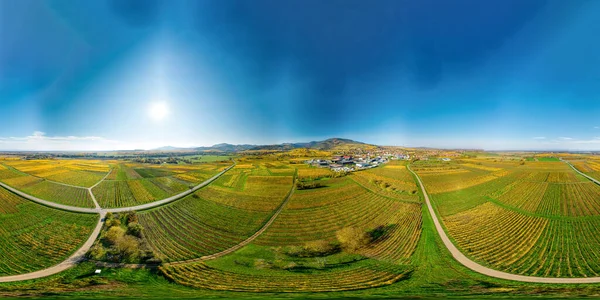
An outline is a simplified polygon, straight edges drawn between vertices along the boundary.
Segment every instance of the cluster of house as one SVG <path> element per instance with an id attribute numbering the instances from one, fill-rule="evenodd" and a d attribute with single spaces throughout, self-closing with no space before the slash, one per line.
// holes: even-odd
<path id="1" fill-rule="evenodd" d="M 406 154 L 380 155 L 372 156 L 369 154 L 364 155 L 359 155 L 353 156 L 351 155 L 335 156 L 330 159 L 313 159 L 305 161 L 307 164 L 319 167 L 329 168 L 334 171 L 339 172 L 349 172 L 376 167 L 387 162 L 391 159 L 404 159 L 408 160 L 410 156 Z"/>

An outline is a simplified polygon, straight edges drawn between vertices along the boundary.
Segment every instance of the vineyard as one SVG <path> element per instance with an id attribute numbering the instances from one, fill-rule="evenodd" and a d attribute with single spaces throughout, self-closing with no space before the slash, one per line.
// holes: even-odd
<path id="1" fill-rule="evenodd" d="M 310 241 L 323 240 L 334 241 L 336 231 L 348 226 L 354 226 L 367 230 L 371 230 L 381 226 L 387 229 L 384 238 L 364 250 L 365 255 L 391 261 L 399 262 L 409 258 L 413 251 L 419 238 L 421 222 L 421 204 L 402 202 L 373 193 L 349 179 L 348 177 L 327 180 L 327 187 L 310 190 L 296 191 L 285 208 L 275 221 L 255 242 L 260 245 L 279 246 L 301 245 Z"/>
<path id="2" fill-rule="evenodd" d="M 380 167 L 353 173 L 350 178 L 362 186 L 368 189 L 372 192 L 385 196 L 408 201 L 419 201 L 419 197 L 417 193 L 417 187 L 413 177 L 406 168 L 404 162 L 395 161 Z"/>
<path id="3" fill-rule="evenodd" d="M 45 207 L 22 199 L 4 189 L 0 189 L 0 243 L 0 276 L 19 274 L 35 271 L 55 265 L 64 260 L 86 240 L 91 233 L 97 221 L 97 216 L 93 215 L 71 213 Z"/>
<path id="4" fill-rule="evenodd" d="M 353 264 L 349 267 L 345 266 L 326 266 L 332 269 L 307 271 L 303 272 L 264 270 L 259 274 L 219 269 L 203 263 L 194 263 L 181 265 L 161 267 L 161 271 L 169 278 L 181 284 L 193 287 L 214 290 L 224 290 L 246 292 L 323 292 L 356 290 L 386 286 L 408 278 L 408 269 L 395 265 L 367 261 Z"/>
<path id="5" fill-rule="evenodd" d="M 547 277 L 581 277 L 598 276 L 600 272 L 600 244 L 598 228 L 600 228 L 600 187 L 573 171 L 567 164 L 550 159 L 515 165 L 508 165 L 500 171 L 489 168 L 489 174 L 504 174 L 491 180 L 474 184 L 460 185 L 467 187 L 458 189 L 447 189 L 444 182 L 426 175 L 422 176 L 425 186 L 436 191 L 431 196 L 448 232 L 462 252 L 471 257 L 478 262 L 496 269 L 516 274 Z M 455 163 L 458 168 L 463 168 L 460 163 Z M 456 173 L 456 177 L 461 177 L 463 173 Z"/>
<path id="6" fill-rule="evenodd" d="M 600 180 L 600 159 L 593 159 L 589 158 L 585 160 L 576 160 L 570 162 L 580 171 L 595 179 Z"/>
<path id="7" fill-rule="evenodd" d="M 19 171 L 36 177 L 71 185 L 86 187 L 90 187 L 103 178 L 109 171 L 109 166 L 105 163 L 101 161 L 85 160 L 10 160 L 3 163 Z"/>
<path id="8" fill-rule="evenodd" d="M 225 165 L 221 164 L 206 164 L 190 166 L 158 167 L 147 166 L 140 164 L 118 164 L 111 172 L 106 179 L 96 186 L 92 190 L 100 206 L 110 208 L 126 207 L 139 205 L 160 200 L 176 195 L 189 189 L 205 181 L 224 169 Z"/>
<path id="9" fill-rule="evenodd" d="M 91 208 L 95 207 L 90 194 L 86 188 L 78 188 L 70 186 L 67 186 L 47 181 L 40 181 L 35 184 L 22 189 L 25 192 L 38 198 L 66 205 L 80 207 L 87 207 Z"/>
<path id="10" fill-rule="evenodd" d="M 250 175 L 260 168 L 239 168 L 235 167 L 210 185 L 199 190 L 194 194 L 183 199 L 163 207 L 139 213 L 140 222 L 146 229 L 145 234 L 152 249 L 165 261 L 175 261 L 191 259 L 219 252 L 229 248 L 241 242 L 256 232 L 263 225 L 273 212 L 282 202 L 292 186 L 292 176 L 260 176 Z"/>

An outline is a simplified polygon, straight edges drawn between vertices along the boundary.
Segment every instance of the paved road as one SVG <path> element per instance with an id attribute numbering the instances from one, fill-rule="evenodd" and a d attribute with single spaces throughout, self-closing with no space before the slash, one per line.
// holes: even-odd
<path id="1" fill-rule="evenodd" d="M 570 284 L 595 283 L 600 283 L 600 277 L 574 278 L 554 278 L 538 277 L 518 275 L 494 270 L 479 264 L 473 261 L 460 252 L 460 251 L 451 241 L 444 230 L 431 204 L 429 197 L 419 176 L 408 167 L 408 170 L 415 175 L 422 190 L 428 210 L 434 222 L 437 231 L 443 243 L 448 250 L 457 261 L 466 267 L 481 274 L 497 278 L 515 281 L 537 283 Z"/>
<path id="2" fill-rule="evenodd" d="M 600 185 L 600 181 L 596 180 L 596 179 L 589 176 L 580 171 L 576 168 L 570 163 L 567 161 L 562 160 L 566 163 L 566 164 L 570 166 L 571 168 L 579 174 L 585 177 L 591 181 L 599 185 Z"/>
<path id="3" fill-rule="evenodd" d="M 42 278 L 59 273 L 72 267 L 85 259 L 85 255 L 92 246 L 101 231 L 106 213 L 101 211 L 98 223 L 92 233 L 86 242 L 74 253 L 66 260 L 55 266 L 31 273 L 9 276 L 0 277 L 0 283 L 19 281 Z"/>

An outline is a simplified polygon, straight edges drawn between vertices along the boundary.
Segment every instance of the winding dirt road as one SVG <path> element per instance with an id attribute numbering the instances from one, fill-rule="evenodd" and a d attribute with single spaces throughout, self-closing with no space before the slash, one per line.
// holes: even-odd
<path id="1" fill-rule="evenodd" d="M 99 235 L 103 225 L 103 221 L 106 214 L 105 212 L 100 212 L 99 221 L 86 242 L 74 253 L 66 260 L 55 266 L 45 269 L 29 273 L 17 275 L 0 277 L 0 283 L 20 281 L 42 278 L 62 272 L 74 266 L 85 259 L 85 255 L 92 246 Z"/>
<path id="2" fill-rule="evenodd" d="M 88 189 L 93 198 L 96 208 L 83 208 L 59 204 L 41 199 L 27 194 L 0 182 L 0 186 L 24 198 L 42 205 L 71 212 L 82 213 L 95 213 L 99 214 L 99 221 L 86 242 L 72 255 L 66 260 L 55 266 L 45 269 L 29 273 L 17 275 L 0 277 L 0 283 L 28 280 L 41 278 L 56 274 L 70 268 L 85 259 L 85 255 L 93 245 L 100 233 L 103 225 L 105 216 L 109 212 L 122 212 L 136 210 L 143 210 L 161 206 L 185 197 L 191 194 L 201 188 L 209 184 L 234 167 L 236 163 L 233 164 L 209 179 L 191 189 L 171 197 L 158 201 L 142 205 L 131 207 L 112 209 L 101 209 L 90 190 L 104 180 L 108 175 L 93 186 Z"/>
<path id="3" fill-rule="evenodd" d="M 492 277 L 508 280 L 524 282 L 537 283 L 568 284 L 600 283 L 600 277 L 574 278 L 556 278 L 538 277 L 518 275 L 499 271 L 483 266 L 473 261 L 466 256 L 452 243 L 441 224 L 433 208 L 428 195 L 422 182 L 420 177 L 407 165 L 408 170 L 416 177 L 423 193 L 428 210 L 434 222 L 437 231 L 443 243 L 448 250 L 457 261 L 466 267 L 478 273 Z M 596 182 L 598 181 L 591 179 Z"/>

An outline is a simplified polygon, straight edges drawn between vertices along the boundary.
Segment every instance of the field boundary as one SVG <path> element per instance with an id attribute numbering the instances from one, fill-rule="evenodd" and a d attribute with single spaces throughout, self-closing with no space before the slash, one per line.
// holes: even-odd
<path id="1" fill-rule="evenodd" d="M 484 275 L 501 279 L 523 282 L 536 283 L 565 284 L 575 284 L 596 283 L 600 283 L 600 277 L 570 278 L 560 278 L 540 277 L 528 276 L 513 274 L 492 269 L 481 265 L 471 260 L 465 255 L 454 245 L 445 231 L 432 205 L 428 195 L 419 175 L 410 168 L 409 164 L 407 168 L 416 178 L 423 194 L 428 210 L 433 220 L 436 229 L 444 245 L 454 258 L 456 260 L 461 264 L 471 270 Z M 595 179 L 594 182 L 598 183 Z"/>
<path id="2" fill-rule="evenodd" d="M 220 252 L 214 254 L 208 255 L 193 259 L 181 261 L 166 263 L 163 265 L 178 265 L 182 264 L 209 260 L 216 259 L 236 251 L 249 244 L 253 241 L 269 228 L 271 224 L 275 221 L 278 216 L 283 210 L 291 198 L 296 188 L 297 174 L 297 169 L 293 178 L 291 189 L 284 199 L 284 200 L 279 206 L 268 221 L 256 232 L 254 234 L 238 244 Z"/>
<path id="3" fill-rule="evenodd" d="M 60 263 L 54 266 L 34 272 L 16 275 L 0 277 L 0 283 L 4 283 L 11 282 L 29 280 L 41 278 L 56 274 L 66 270 L 74 266 L 80 262 L 86 259 L 85 256 L 88 251 L 93 245 L 99 235 L 104 224 L 105 212 L 101 212 L 99 216 L 99 220 L 91 234 L 84 244 L 68 258 Z"/>
<path id="4" fill-rule="evenodd" d="M 209 179 L 189 190 L 169 198 L 139 206 L 116 209 L 101 209 L 82 208 L 64 205 L 40 199 L 20 191 L 4 183 L 0 182 L 0 186 L 13 193 L 26 199 L 48 207 L 76 213 L 92 213 L 99 214 L 99 220 L 91 234 L 84 244 L 74 253 L 68 258 L 62 262 L 52 267 L 29 273 L 0 277 L 0 283 L 30 280 L 37 279 L 53 275 L 59 273 L 72 267 L 82 261 L 86 259 L 85 256 L 98 237 L 104 224 L 105 217 L 108 212 L 122 212 L 139 209 L 144 210 L 167 204 L 180 199 L 189 195 L 201 188 L 211 183 L 236 165 L 235 160 L 232 165 L 228 167 Z"/>
<path id="5" fill-rule="evenodd" d="M 207 180 L 192 188 L 176 195 L 160 200 L 137 206 L 118 208 L 88 208 L 78 207 L 60 204 L 54 202 L 41 199 L 21 191 L 2 182 L 0 182 L 0 186 L 17 195 L 29 200 L 45 206 L 66 211 L 81 213 L 123 212 L 135 210 L 145 210 L 164 205 L 180 199 L 193 193 L 199 189 L 211 183 L 236 165 L 235 161 L 233 164 Z"/>
<path id="6" fill-rule="evenodd" d="M 579 174 L 585 177 L 591 181 L 599 185 L 600 185 L 600 181 L 580 171 L 570 163 L 568 161 L 564 161 L 563 159 L 563 163 L 564 162 L 568 165 L 575 171 Z"/>

